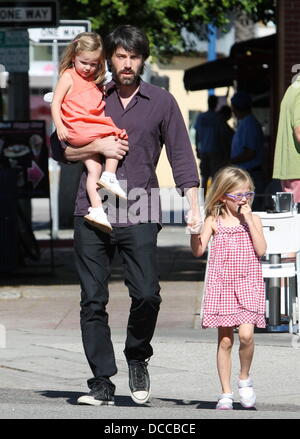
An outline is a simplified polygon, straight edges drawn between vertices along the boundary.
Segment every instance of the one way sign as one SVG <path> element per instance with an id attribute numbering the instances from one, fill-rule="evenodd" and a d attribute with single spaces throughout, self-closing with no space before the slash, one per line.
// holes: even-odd
<path id="1" fill-rule="evenodd" d="M 28 29 L 29 33 L 29 39 L 37 43 L 51 43 L 55 40 L 59 43 L 65 43 L 72 40 L 75 36 L 82 32 L 91 32 L 91 22 L 88 20 L 60 20 L 58 28 L 36 28 Z"/>

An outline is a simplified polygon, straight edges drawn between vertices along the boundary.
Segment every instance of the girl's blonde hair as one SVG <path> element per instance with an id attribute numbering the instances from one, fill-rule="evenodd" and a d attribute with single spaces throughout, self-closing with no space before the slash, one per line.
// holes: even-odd
<path id="1" fill-rule="evenodd" d="M 229 193 L 241 186 L 245 184 L 249 185 L 249 191 L 254 191 L 254 185 L 252 180 L 249 174 L 246 170 L 239 168 L 235 166 L 228 166 L 219 170 L 215 175 L 206 197 L 205 204 L 205 217 L 211 216 L 215 218 L 225 212 L 225 204 L 221 200 L 225 193 Z"/>
<path id="2" fill-rule="evenodd" d="M 83 51 L 87 51 L 91 52 L 96 50 L 100 50 L 99 63 L 98 68 L 95 74 L 94 82 L 97 84 L 101 84 L 104 82 L 105 74 L 105 56 L 103 42 L 101 36 L 94 32 L 84 32 L 77 35 L 71 43 L 67 46 L 62 55 L 59 66 L 59 73 L 61 76 L 66 69 L 72 68 L 73 64 L 73 60 L 75 56 L 79 55 L 79 53 Z"/>

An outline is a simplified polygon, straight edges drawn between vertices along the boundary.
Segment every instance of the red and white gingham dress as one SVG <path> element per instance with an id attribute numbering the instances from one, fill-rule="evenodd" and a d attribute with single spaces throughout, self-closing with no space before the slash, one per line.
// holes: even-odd
<path id="1" fill-rule="evenodd" d="M 263 329 L 266 325 L 265 320 L 265 290 L 260 259 L 255 252 L 247 224 L 242 224 L 232 227 L 226 227 L 221 224 L 220 217 L 217 222 L 217 228 L 211 246 L 208 263 L 208 268 L 202 312 L 202 327 L 235 327 L 245 323 L 250 323 Z"/>

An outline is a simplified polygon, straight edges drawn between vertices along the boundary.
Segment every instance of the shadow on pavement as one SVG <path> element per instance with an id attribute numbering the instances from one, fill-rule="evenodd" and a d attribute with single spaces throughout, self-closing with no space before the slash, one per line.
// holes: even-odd
<path id="1" fill-rule="evenodd" d="M 160 401 L 164 402 L 164 405 L 170 406 L 171 405 L 182 406 L 186 407 L 188 406 L 192 406 L 197 409 L 210 410 L 216 410 L 216 405 L 217 401 L 206 401 L 192 400 L 174 399 L 170 399 L 160 398 Z M 234 402 L 233 405 L 233 410 L 247 410 L 256 411 L 256 408 L 246 409 L 239 403 Z"/>
<path id="2" fill-rule="evenodd" d="M 66 248 L 55 248 L 53 251 L 53 264 L 51 264 L 51 252 L 49 248 L 45 248 L 41 250 L 41 256 L 39 261 L 26 260 L 24 264 L 13 271 L 6 273 L 0 273 L 0 286 L 35 285 L 69 285 L 73 284 L 78 285 L 79 282 L 75 268 L 74 251 L 71 246 Z M 202 281 L 204 277 L 206 257 L 198 259 L 194 258 L 189 248 L 178 246 L 166 246 L 158 248 L 158 253 L 161 281 Z M 115 282 L 124 281 L 122 261 L 116 252 L 112 267 L 111 282 Z"/>
<path id="3" fill-rule="evenodd" d="M 36 393 L 47 398 L 54 399 L 64 399 L 65 401 L 71 405 L 77 405 L 77 399 L 81 396 L 85 394 L 85 393 L 76 392 L 70 391 L 63 391 L 49 390 L 45 390 L 43 391 L 37 391 Z"/>
<path id="4" fill-rule="evenodd" d="M 216 401 L 187 400 L 181 399 L 157 398 L 151 398 L 149 402 L 143 405 L 143 407 L 161 407 L 184 406 L 185 408 L 190 407 L 195 409 L 210 410 L 215 410 L 216 405 Z M 81 392 L 65 391 L 45 390 L 36 392 L 40 395 L 52 399 L 64 399 L 68 404 L 73 405 L 77 405 L 77 399 L 86 393 Z M 130 396 L 124 395 L 115 395 L 115 405 L 119 407 L 137 407 L 137 404 L 134 403 Z M 239 403 L 233 403 L 233 410 L 239 410 L 256 411 L 256 408 L 246 409 Z"/>

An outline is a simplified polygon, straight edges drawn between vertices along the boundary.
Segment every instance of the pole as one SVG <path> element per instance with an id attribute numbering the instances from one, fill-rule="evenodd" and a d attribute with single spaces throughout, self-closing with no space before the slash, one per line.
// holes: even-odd
<path id="1" fill-rule="evenodd" d="M 271 278 L 269 282 L 269 326 L 276 326 L 280 325 L 281 321 L 281 278 Z M 270 257 L 270 264 L 280 264 L 281 260 L 281 254 L 271 254 Z"/>
<path id="2" fill-rule="evenodd" d="M 52 225 L 51 223 L 52 236 L 54 239 L 58 239 L 59 221 L 59 201 L 58 203 L 59 195 L 60 166 L 56 161 L 49 157 L 49 159 L 50 188 L 51 208 Z M 57 81 L 58 76 L 57 72 L 58 64 L 58 45 L 57 40 L 53 40 L 52 47 L 52 61 L 54 68 L 52 86 L 53 91 Z M 55 129 L 53 124 L 53 130 Z"/>
<path id="3" fill-rule="evenodd" d="M 208 27 L 208 53 L 207 60 L 210 61 L 214 61 L 216 58 L 216 45 L 217 35 L 217 31 L 216 27 L 212 24 L 209 24 Z M 209 95 L 214 95 L 214 89 L 209 89 L 208 91 Z"/>

